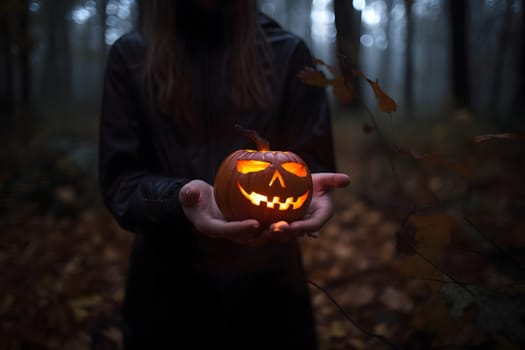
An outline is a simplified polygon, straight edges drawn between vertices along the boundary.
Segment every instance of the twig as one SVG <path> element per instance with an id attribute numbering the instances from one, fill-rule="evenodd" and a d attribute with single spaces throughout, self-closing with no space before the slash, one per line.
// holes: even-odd
<path id="1" fill-rule="evenodd" d="M 400 178 L 397 172 L 392 154 L 392 148 L 387 139 L 382 132 L 373 114 L 365 103 L 361 101 L 361 104 L 369 116 L 370 120 L 374 127 L 377 134 L 381 140 L 387 152 L 387 156 L 390 166 L 392 170 L 397 184 L 401 192 L 403 188 L 401 183 Z"/>
<path id="2" fill-rule="evenodd" d="M 517 265 L 518 268 L 524 271 L 525 271 L 525 268 L 520 261 L 519 261 L 513 256 L 495 242 L 482 232 L 480 228 L 476 225 L 469 219 L 463 215 L 463 219 L 471 226 L 472 226 L 479 236 L 489 243 L 491 245 L 504 256 Z"/>
<path id="3" fill-rule="evenodd" d="M 341 312 L 350 323 L 362 332 L 368 336 L 377 339 L 394 349 L 398 350 L 402 350 L 402 347 L 401 347 L 382 335 L 377 334 L 370 331 L 361 326 L 358 322 L 353 319 L 325 289 L 314 282 L 310 280 L 307 280 L 308 283 L 314 286 L 323 292 L 330 300 Z"/>
<path id="4" fill-rule="evenodd" d="M 405 240 L 408 245 L 412 248 L 414 252 L 426 262 L 432 266 L 435 269 L 446 276 L 447 277 L 454 283 L 465 290 L 467 293 L 474 297 L 474 295 L 463 282 L 461 282 L 454 277 L 454 276 L 447 272 L 441 269 L 440 267 L 418 250 L 416 246 L 411 242 L 407 240 Z"/>

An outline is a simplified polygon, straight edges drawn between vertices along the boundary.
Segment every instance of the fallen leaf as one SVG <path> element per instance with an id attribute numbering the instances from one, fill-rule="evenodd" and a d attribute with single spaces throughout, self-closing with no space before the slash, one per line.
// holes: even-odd
<path id="1" fill-rule="evenodd" d="M 383 292 L 380 296 L 379 299 L 386 307 L 392 310 L 397 311 L 403 312 L 407 313 L 412 311 L 414 307 L 414 304 L 407 295 L 407 294 L 399 290 L 389 286 Z"/>
<path id="2" fill-rule="evenodd" d="M 374 299 L 376 295 L 376 289 L 372 286 L 368 284 L 353 284 L 344 289 L 344 293 L 341 299 L 342 303 L 352 309 L 356 309 L 367 305 L 371 303 Z"/>
<path id="3" fill-rule="evenodd" d="M 103 330 L 102 333 L 106 338 L 114 343 L 117 347 L 117 349 L 121 349 L 123 346 L 123 336 L 121 330 L 115 327 L 111 327 Z"/>

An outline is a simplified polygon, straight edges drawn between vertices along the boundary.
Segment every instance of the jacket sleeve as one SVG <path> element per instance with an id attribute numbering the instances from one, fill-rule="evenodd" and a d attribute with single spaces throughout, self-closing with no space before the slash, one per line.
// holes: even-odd
<path id="1" fill-rule="evenodd" d="M 287 85 L 285 89 L 285 104 L 281 120 L 285 124 L 281 127 L 285 134 L 283 140 L 289 140 L 289 149 L 303 158 L 309 166 L 312 172 L 331 172 L 336 170 L 330 107 L 325 88 L 306 85 L 296 75 L 306 66 L 315 67 L 309 50 L 301 39 L 291 56 L 287 77 Z"/>
<path id="2" fill-rule="evenodd" d="M 188 180 L 171 178 L 157 174 L 153 170 L 151 151 L 152 145 L 142 124 L 138 99 L 139 92 L 133 89 L 131 71 L 127 52 L 118 40 L 112 47 L 110 51 L 105 72 L 99 130 L 99 183 L 105 205 L 124 229 L 139 233 L 145 233 L 171 227 L 181 220 L 185 220 L 178 198 L 179 190 Z"/>

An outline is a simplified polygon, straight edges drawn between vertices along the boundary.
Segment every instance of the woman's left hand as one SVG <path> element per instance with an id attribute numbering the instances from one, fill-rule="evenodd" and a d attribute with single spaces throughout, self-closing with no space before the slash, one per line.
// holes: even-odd
<path id="1" fill-rule="evenodd" d="M 261 236 L 268 240 L 287 241 L 295 237 L 306 235 L 315 235 L 322 227 L 333 215 L 333 206 L 330 193 L 333 189 L 347 187 L 350 183 L 350 178 L 347 174 L 341 173 L 312 173 L 313 188 L 313 192 L 311 204 L 308 212 L 303 220 L 296 221 L 289 223 L 282 221 L 274 223 L 266 230 L 261 233 Z"/>

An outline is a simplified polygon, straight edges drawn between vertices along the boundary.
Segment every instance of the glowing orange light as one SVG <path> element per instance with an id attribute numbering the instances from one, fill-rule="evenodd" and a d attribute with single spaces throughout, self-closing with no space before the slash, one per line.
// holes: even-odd
<path id="1" fill-rule="evenodd" d="M 273 175 L 271 180 L 269 184 L 270 188 L 272 186 L 276 179 L 278 179 L 280 184 L 282 188 L 285 188 L 286 186 L 284 180 L 278 170 L 276 170 Z"/>
<path id="2" fill-rule="evenodd" d="M 309 195 L 309 190 L 302 195 L 298 197 L 294 202 L 294 197 L 289 197 L 282 201 L 279 196 L 274 196 L 270 201 L 268 196 L 264 195 L 254 192 L 248 193 L 238 182 L 238 187 L 243 196 L 247 199 L 253 204 L 257 206 L 261 206 L 261 204 L 265 203 L 267 208 L 272 208 L 277 209 L 281 211 L 288 210 L 291 206 L 293 210 L 301 208 L 307 199 Z"/>
<path id="3" fill-rule="evenodd" d="M 261 171 L 266 169 L 271 164 L 268 162 L 256 160 L 238 160 L 237 163 L 237 168 L 238 172 L 245 174 L 248 173 Z"/>
<path id="4" fill-rule="evenodd" d="M 280 165 L 287 171 L 295 175 L 300 177 L 304 177 L 307 176 L 307 171 L 306 167 L 302 164 L 295 162 L 287 162 Z"/>

